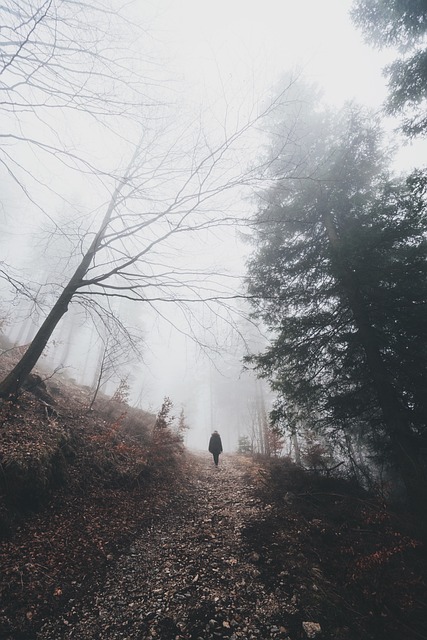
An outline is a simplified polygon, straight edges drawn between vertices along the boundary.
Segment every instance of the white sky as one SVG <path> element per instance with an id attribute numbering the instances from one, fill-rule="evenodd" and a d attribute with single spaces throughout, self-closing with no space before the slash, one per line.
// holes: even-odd
<path id="1" fill-rule="evenodd" d="M 227 88 L 233 85 L 240 90 L 254 81 L 257 92 L 267 88 L 283 71 L 297 66 L 304 69 L 306 74 L 324 87 L 327 99 L 336 103 L 354 97 L 367 104 L 378 106 L 385 94 L 380 70 L 385 60 L 391 59 L 390 54 L 380 54 L 363 44 L 361 36 L 352 25 L 348 13 L 351 2 L 347 0 L 306 0 L 302 3 L 291 0 L 218 0 L 214 2 L 203 0 L 190 0 L 170 1 L 160 0 L 154 4 L 159 9 L 158 24 L 163 30 L 162 39 L 169 42 L 177 71 L 198 85 L 202 95 L 205 86 L 218 81 L 219 73 Z"/>
<path id="2" fill-rule="evenodd" d="M 338 106 L 351 99 L 379 110 L 387 94 L 386 82 L 382 73 L 382 68 L 396 57 L 393 51 L 379 51 L 364 43 L 362 34 L 354 27 L 349 14 L 353 0 L 262 0 L 152 0 L 151 4 L 142 4 L 143 13 L 149 8 L 154 15 L 152 26 L 171 72 L 171 80 L 177 82 L 177 91 L 183 81 L 193 103 L 211 104 L 215 101 L 222 105 L 225 100 L 239 109 L 244 102 L 249 107 L 271 91 L 282 73 L 291 69 L 301 71 L 307 79 L 316 83 L 323 89 L 325 102 Z M 396 167 L 412 167 L 423 162 L 427 149 L 427 144 L 405 142 L 405 148 L 397 155 Z M 394 128 L 395 122 L 388 121 L 388 128 Z"/>

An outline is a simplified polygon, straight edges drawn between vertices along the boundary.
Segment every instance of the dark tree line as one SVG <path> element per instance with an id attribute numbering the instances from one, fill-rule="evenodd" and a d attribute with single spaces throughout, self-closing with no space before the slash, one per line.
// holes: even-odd
<path id="1" fill-rule="evenodd" d="M 302 89 L 294 104 L 277 111 L 270 124 L 270 147 L 266 158 L 268 186 L 259 193 L 259 207 L 254 223 L 254 253 L 249 262 L 248 289 L 254 300 L 254 314 L 268 326 L 273 337 L 266 351 L 251 358 L 261 375 L 269 379 L 278 396 L 273 415 L 275 422 L 293 431 L 296 414 L 317 431 L 348 443 L 362 441 L 368 454 L 386 463 L 406 490 L 409 501 L 421 513 L 427 493 L 425 448 L 427 444 L 427 223 L 426 200 L 427 174 L 420 170 L 406 177 L 394 177 L 387 169 L 389 153 L 383 142 L 379 121 L 365 110 L 350 104 L 339 113 L 319 112 L 307 89 Z"/>
<path id="2" fill-rule="evenodd" d="M 422 516 L 427 495 L 426 469 L 427 435 L 427 269 L 426 172 L 422 169 L 404 177 L 396 177 L 388 170 L 390 154 L 383 144 L 380 123 L 370 114 L 350 105 L 339 114 L 320 112 L 311 89 L 299 86 L 295 103 L 276 112 L 269 125 L 269 145 L 265 159 L 267 187 L 260 192 L 258 211 L 254 223 L 254 252 L 248 268 L 248 291 L 254 298 L 254 314 L 269 327 L 272 339 L 265 352 L 250 357 L 260 375 L 268 379 L 277 395 L 272 421 L 293 432 L 302 423 L 343 446 L 349 456 L 362 443 L 366 459 L 386 465 L 406 491 L 409 502 Z M 379 48 L 396 47 L 398 58 L 383 71 L 388 78 L 389 94 L 385 107 L 388 114 L 402 116 L 402 130 L 409 136 L 423 135 L 426 131 L 427 63 L 425 40 L 427 25 L 427 0 L 355 0 L 351 17 L 370 43 Z"/>

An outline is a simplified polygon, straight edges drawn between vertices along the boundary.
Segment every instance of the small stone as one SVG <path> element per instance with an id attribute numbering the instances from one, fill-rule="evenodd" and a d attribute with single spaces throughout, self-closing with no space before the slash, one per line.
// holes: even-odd
<path id="1" fill-rule="evenodd" d="M 308 622 L 302 622 L 302 625 L 305 633 L 307 637 L 311 639 L 315 638 L 321 634 L 321 627 L 319 623 L 307 621 Z"/>

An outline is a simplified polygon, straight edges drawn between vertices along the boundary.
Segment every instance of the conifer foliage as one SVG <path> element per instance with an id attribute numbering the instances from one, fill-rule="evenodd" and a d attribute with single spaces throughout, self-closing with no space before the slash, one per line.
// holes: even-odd
<path id="1" fill-rule="evenodd" d="M 352 13 L 356 25 L 360 27 L 368 41 L 380 48 L 393 46 L 399 48 L 401 55 L 384 70 L 389 80 L 389 93 L 387 108 L 390 114 L 404 114 L 403 129 L 410 136 L 427 133 L 426 103 L 427 97 L 427 51 L 425 38 L 427 30 L 427 0 L 356 0 Z"/>
<path id="2" fill-rule="evenodd" d="M 426 175 L 418 171 L 406 179 L 394 178 L 386 170 L 386 156 L 378 123 L 370 114 L 354 106 L 348 106 L 339 114 L 319 113 L 312 99 L 311 106 L 305 101 L 299 112 L 285 109 L 271 123 L 271 139 L 268 182 L 260 196 L 254 234 L 255 251 L 249 263 L 248 288 L 254 299 L 254 312 L 270 329 L 272 340 L 264 353 L 253 355 L 252 360 L 261 375 L 268 378 L 279 396 L 272 416 L 276 422 L 294 429 L 295 414 L 318 431 L 346 442 L 362 442 L 366 452 L 386 461 L 406 488 L 410 501 L 419 508 L 426 489 L 424 462 L 419 452 L 426 438 L 427 406 L 425 399 L 426 375 L 427 256 Z"/>

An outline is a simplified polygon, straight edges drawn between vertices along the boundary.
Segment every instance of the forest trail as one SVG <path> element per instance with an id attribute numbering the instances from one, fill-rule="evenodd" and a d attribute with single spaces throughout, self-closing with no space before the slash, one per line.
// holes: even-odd
<path id="1" fill-rule="evenodd" d="M 226 638 L 289 638 L 286 628 L 277 623 L 279 611 L 285 607 L 262 582 L 256 566 L 258 555 L 245 546 L 241 533 L 253 518 L 259 519 L 263 506 L 253 491 L 256 480 L 256 467 L 252 461 L 229 455 L 221 456 L 219 468 L 215 468 L 209 454 L 190 454 L 186 482 L 170 509 L 160 518 L 154 518 L 149 526 L 140 532 L 126 555 L 120 557 L 109 569 L 104 581 L 80 601 L 71 602 L 59 619 L 47 622 L 36 637 L 40 640 L 76 638 L 80 640 L 97 638 L 139 640 L 158 638 L 162 640 Z"/>

